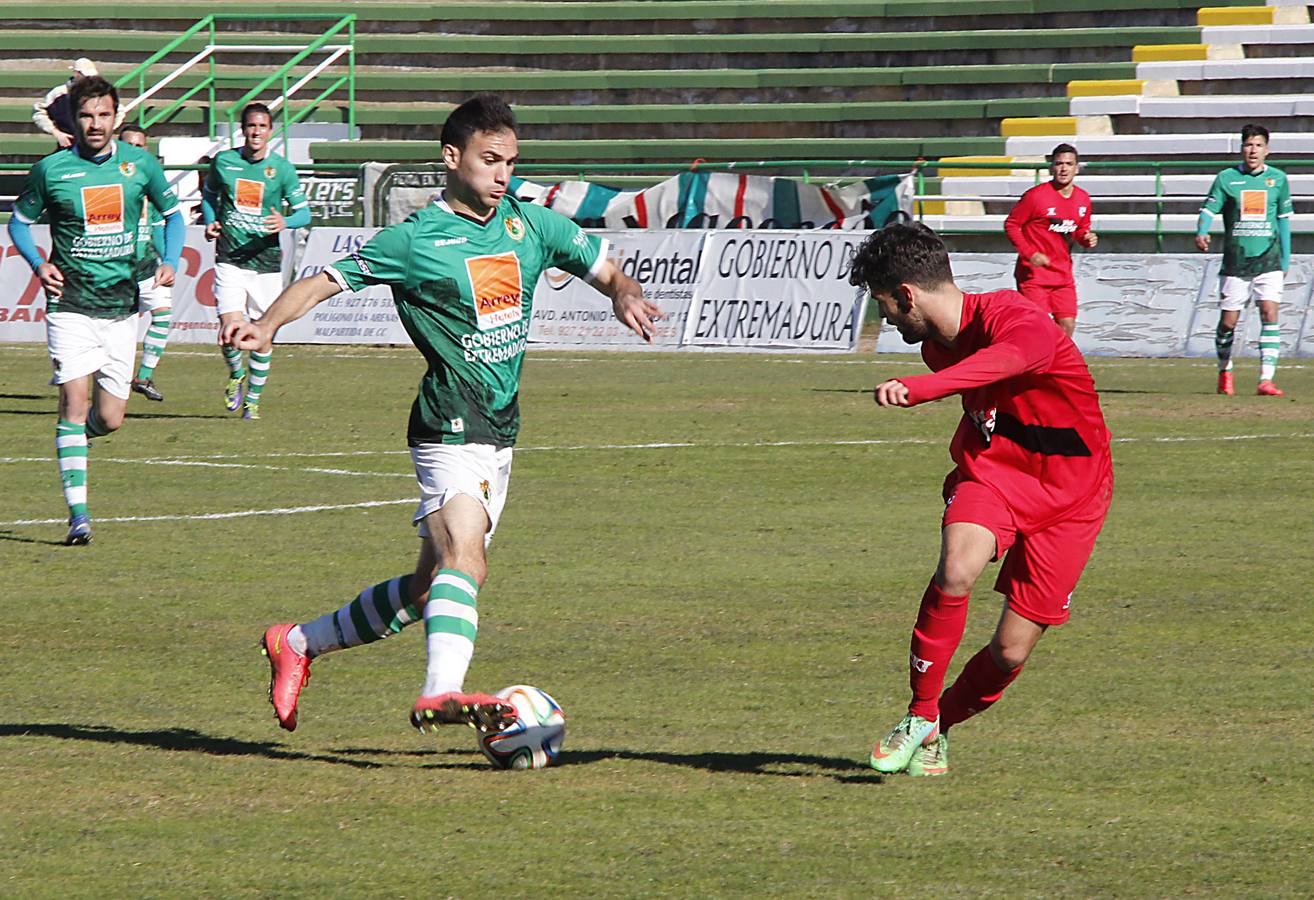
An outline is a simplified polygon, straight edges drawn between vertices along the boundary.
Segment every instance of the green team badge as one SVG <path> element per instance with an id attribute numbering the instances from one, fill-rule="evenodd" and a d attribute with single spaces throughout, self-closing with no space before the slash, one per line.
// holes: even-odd
<path id="1" fill-rule="evenodd" d="M 273 179 L 277 173 L 276 169 L 272 166 L 267 166 L 263 171 L 264 175 L 266 179 Z"/>
<path id="2" fill-rule="evenodd" d="M 124 177 L 132 177 L 135 171 L 135 164 L 130 161 L 126 161 L 119 164 L 119 169 Z"/>
<path id="3" fill-rule="evenodd" d="M 518 241 L 523 240 L 526 232 L 522 220 L 516 216 L 512 216 L 504 219 L 504 224 L 508 235 L 514 240 Z"/>

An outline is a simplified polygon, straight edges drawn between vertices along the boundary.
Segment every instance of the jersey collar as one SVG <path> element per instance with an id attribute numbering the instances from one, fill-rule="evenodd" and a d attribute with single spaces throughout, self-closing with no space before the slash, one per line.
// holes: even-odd
<path id="1" fill-rule="evenodd" d="M 463 219 L 481 227 L 485 227 L 497 219 L 497 210 L 495 209 L 492 215 L 486 220 L 481 221 L 469 215 L 455 211 L 440 194 L 433 200 L 433 204 L 445 212 Z"/>
<path id="2" fill-rule="evenodd" d="M 117 154 L 118 145 L 116 140 L 112 139 L 107 146 L 107 151 L 98 156 L 93 158 L 89 158 L 83 155 L 78 148 L 78 144 L 74 143 L 69 149 L 78 159 L 96 164 L 102 164 L 112 158 Z"/>
<path id="3" fill-rule="evenodd" d="M 1267 164 L 1262 164 L 1260 168 L 1252 172 L 1246 168 L 1244 163 L 1240 163 L 1237 167 L 1241 174 L 1253 177 L 1263 174 L 1268 168 Z"/>

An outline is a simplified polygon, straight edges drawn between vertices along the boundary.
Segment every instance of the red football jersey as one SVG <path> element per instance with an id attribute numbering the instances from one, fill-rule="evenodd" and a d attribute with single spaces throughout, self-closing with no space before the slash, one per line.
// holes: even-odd
<path id="1" fill-rule="evenodd" d="M 908 388 L 910 406 L 961 393 L 964 414 L 949 449 L 961 476 L 990 486 L 1007 503 L 1023 532 L 1041 530 L 1086 505 L 1111 473 L 1109 437 L 1091 375 L 1080 352 L 1045 313 L 1019 293 L 1007 290 L 983 294 L 965 294 L 959 333 L 952 348 L 929 339 L 922 343 L 922 357 L 934 373 L 898 379 Z"/>
<path id="2" fill-rule="evenodd" d="M 1049 181 L 1027 190 L 1005 220 L 1005 232 L 1020 254 L 1014 272 L 1017 283 L 1029 282 L 1049 286 L 1073 285 L 1071 241 L 1083 239 L 1091 229 L 1091 199 L 1087 192 L 1074 185 L 1070 196 L 1065 198 Z M 1028 259 L 1038 251 L 1049 257 L 1049 266 L 1037 268 Z"/>

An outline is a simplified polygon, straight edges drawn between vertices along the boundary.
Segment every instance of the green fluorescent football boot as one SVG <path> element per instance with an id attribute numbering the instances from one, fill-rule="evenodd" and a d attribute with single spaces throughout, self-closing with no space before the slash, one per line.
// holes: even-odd
<path id="1" fill-rule="evenodd" d="M 929 744 L 918 746 L 907 767 L 908 775 L 916 777 L 948 775 L 949 767 L 947 755 L 947 735 L 941 734 Z"/>
<path id="2" fill-rule="evenodd" d="M 926 738 L 937 731 L 939 720 L 928 720 L 911 714 L 904 717 L 894 729 L 872 749 L 869 759 L 870 766 L 879 772 L 890 774 L 904 771 L 918 748 Z"/>
<path id="3" fill-rule="evenodd" d="M 246 374 L 244 372 L 240 377 L 229 377 L 224 390 L 224 399 L 226 408 L 230 411 L 235 411 L 242 407 L 245 391 Z"/>

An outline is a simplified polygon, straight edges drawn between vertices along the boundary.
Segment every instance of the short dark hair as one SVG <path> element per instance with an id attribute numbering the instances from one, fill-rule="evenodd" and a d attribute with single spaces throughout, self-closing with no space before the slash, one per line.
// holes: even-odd
<path id="1" fill-rule="evenodd" d="M 69 87 L 68 96 L 71 112 L 75 120 L 83 101 L 104 96 L 111 97 L 116 113 L 119 107 L 119 95 L 116 87 L 100 76 L 79 78 Z"/>
<path id="2" fill-rule="evenodd" d="M 130 133 L 140 133 L 144 139 L 148 135 L 144 128 L 136 124 L 129 123 L 123 125 L 118 132 L 118 137 L 123 138 Z"/>
<path id="3" fill-rule="evenodd" d="M 244 107 L 241 114 L 240 125 L 245 126 L 249 114 L 256 113 L 262 113 L 269 117 L 272 125 L 273 118 L 271 110 L 266 104 L 258 102 L 252 102 Z"/>
<path id="4" fill-rule="evenodd" d="M 1251 138 L 1257 136 L 1263 138 L 1266 144 L 1269 143 L 1270 138 L 1268 129 L 1261 125 L 1255 124 L 1246 124 L 1241 130 L 1241 139 L 1242 143 Z"/>
<path id="5" fill-rule="evenodd" d="M 510 106 L 497 94 L 481 93 L 463 103 L 450 113 L 442 128 L 440 140 L 443 145 L 452 145 L 463 150 L 475 132 L 497 132 L 506 130 L 514 133 L 517 129 L 516 117 Z"/>
<path id="6" fill-rule="evenodd" d="M 1077 149 L 1072 145 L 1068 143 L 1061 143 L 1052 150 L 1049 156 L 1049 161 L 1052 162 L 1058 155 L 1069 153 L 1079 160 L 1079 155 Z"/>
<path id="7" fill-rule="evenodd" d="M 948 252 L 942 240 L 928 227 L 920 223 L 891 225 L 872 234 L 859 246 L 852 259 L 849 280 L 852 285 L 890 295 L 899 284 L 910 283 L 929 290 L 953 280 Z"/>

